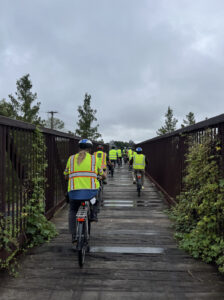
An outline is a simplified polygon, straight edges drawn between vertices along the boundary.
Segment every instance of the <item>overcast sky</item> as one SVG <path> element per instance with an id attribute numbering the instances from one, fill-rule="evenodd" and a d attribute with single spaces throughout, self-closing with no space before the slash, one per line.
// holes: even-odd
<path id="1" fill-rule="evenodd" d="M 110 139 L 127 141 L 131 139 L 137 142 L 156 136 L 156 130 L 164 124 L 164 115 L 170 105 L 179 121 L 178 128 L 184 118 L 190 111 L 194 112 L 197 121 L 224 113 L 224 4 L 224 0 L 78 0 L 0 0 L 0 100 L 4 98 L 8 99 L 8 94 L 16 92 L 16 81 L 29 72 L 33 87 L 33 92 L 37 92 L 38 99 L 41 103 L 41 117 L 46 119 L 48 110 L 58 111 L 57 117 L 63 120 L 67 129 L 73 131 L 76 127 L 78 105 L 82 105 L 85 92 L 92 95 L 92 107 L 96 109 L 100 132 L 107 143 Z"/>

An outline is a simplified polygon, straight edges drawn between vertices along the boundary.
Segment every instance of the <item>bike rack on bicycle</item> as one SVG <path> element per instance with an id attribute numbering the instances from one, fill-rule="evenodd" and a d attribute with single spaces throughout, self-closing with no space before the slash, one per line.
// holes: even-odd
<path id="1" fill-rule="evenodd" d="M 85 224 L 87 232 L 87 239 L 89 239 L 88 224 L 88 220 L 89 206 L 89 204 L 90 206 L 89 201 L 86 201 L 82 203 L 81 204 L 76 214 L 76 220 L 77 224 L 76 224 L 78 230 L 78 228 L 78 224 L 79 222 L 83 222 Z M 77 229 L 76 232 L 77 237 L 76 235 L 77 241 L 79 237 L 78 235 L 78 231 Z"/>

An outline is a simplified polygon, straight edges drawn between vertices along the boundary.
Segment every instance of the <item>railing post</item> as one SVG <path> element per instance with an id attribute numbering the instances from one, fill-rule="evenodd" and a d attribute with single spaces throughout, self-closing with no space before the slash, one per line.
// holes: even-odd
<path id="1" fill-rule="evenodd" d="M 6 150 L 6 130 L 5 126 L 0 126 L 0 213 L 5 214 L 5 164 L 6 158 L 5 154 Z"/>
<path id="2" fill-rule="evenodd" d="M 221 156 L 222 156 L 220 168 L 222 176 L 224 177 L 224 123 L 220 123 L 222 124 L 219 124 L 218 129 L 218 133 L 221 145 Z"/>

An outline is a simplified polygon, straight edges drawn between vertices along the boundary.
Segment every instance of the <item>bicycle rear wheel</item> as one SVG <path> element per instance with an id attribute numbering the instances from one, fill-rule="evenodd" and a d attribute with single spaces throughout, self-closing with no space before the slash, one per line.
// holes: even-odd
<path id="1" fill-rule="evenodd" d="M 141 188 L 139 187 L 141 186 L 137 187 L 138 197 L 140 197 L 141 193 Z"/>
<path id="2" fill-rule="evenodd" d="M 79 222 L 78 227 L 78 239 L 77 243 L 78 255 L 79 266 L 82 267 L 84 265 L 85 257 L 86 248 L 85 243 L 85 239 L 84 224 L 83 222 Z"/>

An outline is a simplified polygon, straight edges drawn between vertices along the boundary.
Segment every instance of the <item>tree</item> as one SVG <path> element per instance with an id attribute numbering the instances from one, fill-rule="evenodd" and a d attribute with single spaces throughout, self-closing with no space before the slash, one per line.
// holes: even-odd
<path id="1" fill-rule="evenodd" d="M 98 133 L 98 129 L 99 125 L 94 126 L 96 127 L 91 127 L 92 123 L 98 119 L 95 116 L 97 110 L 92 109 L 91 106 L 91 96 L 86 93 L 85 96 L 83 106 L 79 106 L 78 108 L 79 116 L 79 120 L 77 123 L 78 127 L 76 130 L 76 135 L 83 137 L 81 138 L 86 138 L 94 140 L 98 139 L 101 135 L 102 134 Z"/>
<path id="2" fill-rule="evenodd" d="M 8 103 L 5 99 L 2 99 L 0 102 L 0 115 L 6 116 L 7 117 L 16 118 L 17 115 L 15 110 L 11 104 L 12 103 Z"/>
<path id="3" fill-rule="evenodd" d="M 29 78 L 29 73 L 20 78 L 16 83 L 17 87 L 16 96 L 9 94 L 10 101 L 6 102 L 4 98 L 0 103 L 0 114 L 20 120 L 38 125 L 39 124 L 43 125 L 43 122 L 38 115 L 40 107 L 40 102 L 37 102 L 37 104 L 32 106 L 33 102 L 37 100 L 37 93 L 32 93 L 31 88 L 32 90 L 32 84 Z"/>
<path id="4" fill-rule="evenodd" d="M 157 135 L 163 135 L 167 133 L 170 133 L 176 130 L 176 125 L 178 121 L 173 115 L 173 111 L 170 107 L 169 105 L 168 108 L 166 115 L 165 113 L 165 125 L 163 126 L 159 129 L 158 128 Z"/>
<path id="5" fill-rule="evenodd" d="M 181 123 L 181 127 L 184 128 L 184 127 L 192 125 L 196 123 L 194 114 L 193 112 L 189 112 L 186 116 L 186 121 L 184 118 L 183 123 L 182 125 Z"/>
<path id="6" fill-rule="evenodd" d="M 129 144 L 128 142 L 120 141 L 111 141 L 110 144 L 117 147 L 118 148 L 126 148 L 130 146 L 133 146 L 134 145 L 134 141 L 133 144 Z"/>
<path id="7" fill-rule="evenodd" d="M 64 129 L 65 124 L 64 123 L 63 121 L 58 118 L 53 118 L 53 129 L 56 130 L 60 130 Z M 51 124 L 52 126 L 51 122 L 52 122 L 51 118 L 49 118 L 45 121 L 44 122 L 44 126 L 48 128 L 51 128 Z"/>

